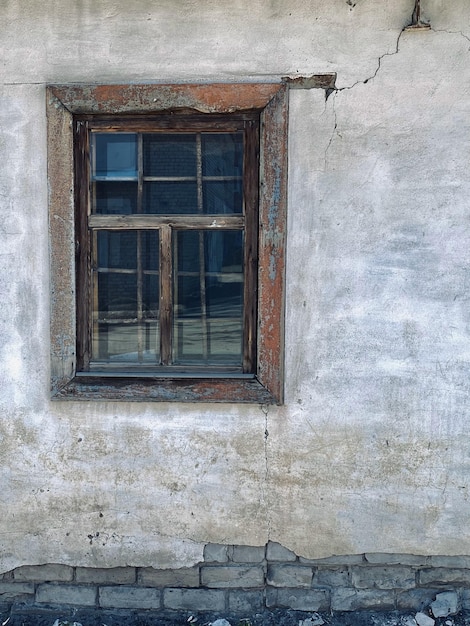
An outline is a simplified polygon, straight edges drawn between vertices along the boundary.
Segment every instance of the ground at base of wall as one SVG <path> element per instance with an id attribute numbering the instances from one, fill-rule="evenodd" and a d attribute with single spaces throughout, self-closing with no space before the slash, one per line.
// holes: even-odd
<path id="1" fill-rule="evenodd" d="M 359 611 L 328 613 L 317 613 L 297 611 L 286 609 L 263 610 L 252 615 L 203 613 L 193 613 L 182 611 L 169 611 L 165 612 L 117 610 L 111 611 L 87 609 L 74 610 L 59 607 L 39 608 L 29 605 L 19 605 L 8 607 L 0 607 L 0 626 L 215 626 L 416 626 L 415 613 L 394 611 Z M 434 626 L 470 626 L 470 611 L 462 611 L 456 615 L 435 619 L 429 618 L 429 625 L 434 621 Z"/>

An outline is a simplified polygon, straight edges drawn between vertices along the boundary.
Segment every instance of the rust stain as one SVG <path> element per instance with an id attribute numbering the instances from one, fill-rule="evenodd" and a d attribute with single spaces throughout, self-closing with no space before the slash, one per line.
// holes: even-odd
<path id="1" fill-rule="evenodd" d="M 332 73 L 330 74 L 316 74 L 309 76 L 298 76 L 294 78 L 286 76 L 281 79 L 288 84 L 289 88 L 294 89 L 310 89 L 314 88 L 329 89 L 335 89 L 336 73 Z"/>
<path id="2" fill-rule="evenodd" d="M 251 83 L 236 84 L 217 83 L 213 84 L 149 85 L 107 85 L 85 86 L 52 86 L 51 91 L 71 112 L 84 114 L 89 113 L 148 113 L 176 109 L 187 108 L 209 113 L 232 112 L 264 108 L 282 87 L 280 83 L 255 84 Z"/>
<path id="3" fill-rule="evenodd" d="M 59 217 L 63 230 L 51 228 L 51 267 L 53 279 L 52 342 L 53 377 L 56 381 L 56 398 L 69 399 L 92 398 L 99 399 L 182 401 L 283 403 L 284 285 L 287 190 L 287 153 L 288 85 L 284 83 L 261 83 L 225 84 L 48 86 L 48 124 L 50 159 L 49 179 L 51 186 L 50 215 Z M 254 110 L 261 111 L 263 126 L 261 141 L 261 173 L 262 189 L 260 207 L 259 266 L 259 287 L 258 380 L 207 380 L 203 381 L 155 380 L 107 380 L 73 379 L 74 357 L 71 338 L 75 337 L 75 324 L 73 244 L 73 177 L 71 120 L 73 114 L 97 114 L 154 113 L 188 108 L 210 114 Z"/>
<path id="4" fill-rule="evenodd" d="M 287 85 L 266 108 L 264 112 L 265 133 L 262 143 L 263 159 L 263 190 L 260 205 L 260 234 L 259 257 L 260 276 L 259 287 L 259 305 L 260 311 L 259 332 L 258 371 L 260 379 L 275 396 L 279 404 L 283 401 L 284 325 L 285 257 L 286 223 L 287 209 L 287 138 L 288 112 L 287 103 Z"/>
<path id="5" fill-rule="evenodd" d="M 271 404 L 276 401 L 270 392 L 255 379 L 182 379 L 136 378 L 132 380 L 124 378 L 112 378 L 86 377 L 82 376 L 73 379 L 55 394 L 54 399 L 65 400 L 120 400 L 136 402 L 158 401 L 163 402 L 215 402 L 222 403 L 227 402 Z"/>

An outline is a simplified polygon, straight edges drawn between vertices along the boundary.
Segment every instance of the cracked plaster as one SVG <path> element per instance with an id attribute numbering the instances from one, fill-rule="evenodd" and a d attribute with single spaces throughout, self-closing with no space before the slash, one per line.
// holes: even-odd
<path id="1" fill-rule="evenodd" d="M 453 554 L 470 552 L 467 437 L 469 353 L 467 300 L 469 231 L 467 227 L 469 110 L 468 65 L 469 17 L 466 2 L 422 1 L 422 17 L 433 25 L 429 32 L 407 32 L 413 3 L 376 0 L 265 3 L 182 2 L 178 9 L 168 0 L 150 8 L 148 2 L 52 2 L 47 6 L 10 0 L 0 10 L 6 19 L 0 42 L 4 50 L 1 118 L 7 131 L 1 139 L 0 208 L 3 217 L 15 213 L 15 226 L 0 230 L 1 287 L 4 306 L 0 321 L 2 359 L 0 363 L 0 460 L 3 470 L 0 571 L 45 561 L 100 567 L 124 565 L 175 567 L 200 562 L 204 543 L 263 545 L 271 539 L 306 557 L 383 552 Z M 48 403 L 48 293 L 44 84 L 48 82 L 92 82 L 278 79 L 282 77 L 337 72 L 336 88 L 326 101 L 323 89 L 290 91 L 288 292 L 286 334 L 286 405 L 278 407 L 128 405 L 124 403 Z"/>

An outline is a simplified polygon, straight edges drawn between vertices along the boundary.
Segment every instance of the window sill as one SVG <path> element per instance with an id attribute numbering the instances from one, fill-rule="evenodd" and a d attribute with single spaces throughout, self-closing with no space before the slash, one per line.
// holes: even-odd
<path id="1" fill-rule="evenodd" d="M 52 396 L 52 400 L 86 400 L 140 402 L 193 402 L 267 404 L 276 404 L 276 398 L 255 378 L 189 378 L 137 377 L 133 378 L 113 377 L 98 377 L 91 375 L 86 376 L 82 374 L 73 378 L 63 387 L 57 390 Z"/>

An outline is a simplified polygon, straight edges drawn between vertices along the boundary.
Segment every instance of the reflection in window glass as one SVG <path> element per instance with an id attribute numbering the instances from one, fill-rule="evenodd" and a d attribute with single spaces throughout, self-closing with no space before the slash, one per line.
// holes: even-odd
<path id="1" fill-rule="evenodd" d="M 200 363 L 239 366 L 242 358 L 243 320 L 243 231 L 178 231 L 175 236 L 174 285 L 174 359 L 176 363 L 185 364 Z"/>
<path id="2" fill-rule="evenodd" d="M 204 213 L 209 214 L 222 214 L 241 213 L 243 205 L 242 194 L 242 180 L 228 180 L 230 181 L 203 182 L 203 191 Z"/>
<path id="3" fill-rule="evenodd" d="M 94 165 L 92 173 L 93 178 L 137 178 L 137 135 L 134 133 L 93 133 L 92 138 L 94 149 Z"/>
<path id="4" fill-rule="evenodd" d="M 143 173 L 145 177 L 196 177 L 196 135 L 180 134 L 145 134 L 143 138 L 144 169 Z"/>
<path id="5" fill-rule="evenodd" d="M 95 362 L 100 362 L 136 364 L 143 362 L 151 362 L 155 364 L 159 357 L 159 326 L 158 322 L 159 308 L 158 237 L 158 231 L 127 231 L 117 232 L 104 230 L 96 232 L 96 265 L 93 271 L 94 292 L 92 357 Z"/>
<path id="6" fill-rule="evenodd" d="M 92 133 L 91 185 L 92 213 L 110 217 L 108 231 L 99 221 L 93 236 L 92 303 L 92 364 L 129 365 L 149 364 L 180 365 L 211 365 L 241 369 L 243 360 L 244 246 L 244 230 L 214 230 L 200 226 L 194 218 L 179 226 L 171 225 L 172 248 L 167 257 L 166 268 L 172 266 L 172 283 L 164 282 L 165 306 L 160 320 L 160 269 L 159 231 L 162 223 L 149 216 L 193 216 L 241 214 L 243 210 L 243 181 L 244 151 L 243 132 L 125 133 Z M 117 223 L 112 216 L 139 215 L 147 217 L 146 230 L 113 230 Z M 160 321 L 165 329 L 165 337 L 160 338 Z"/>
<path id="7" fill-rule="evenodd" d="M 146 182 L 144 186 L 144 213 L 149 214 L 171 215 L 176 214 L 193 214 L 198 212 L 197 187 L 196 182 Z"/>
<path id="8" fill-rule="evenodd" d="M 222 133 L 218 134 L 212 133 L 210 134 L 202 134 L 202 152 L 203 176 L 208 176 L 241 177 L 243 169 L 243 137 L 242 133 Z"/>
<path id="9" fill-rule="evenodd" d="M 137 212 L 137 182 L 131 182 L 102 181 L 94 183 L 95 193 L 95 200 L 93 204 L 93 212 L 100 214 L 131 214 Z"/>

